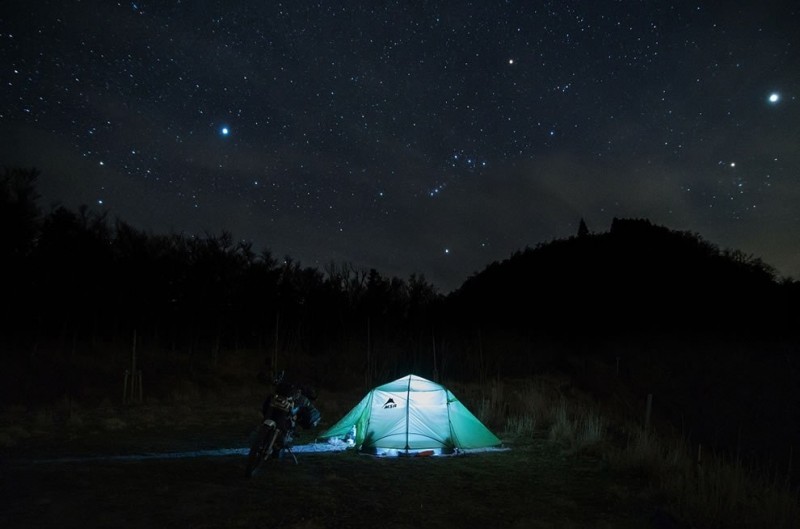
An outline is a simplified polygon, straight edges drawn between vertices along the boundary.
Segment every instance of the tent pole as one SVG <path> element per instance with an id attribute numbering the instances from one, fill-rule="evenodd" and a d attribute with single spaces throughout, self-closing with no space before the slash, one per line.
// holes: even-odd
<path id="1" fill-rule="evenodd" d="M 406 436 L 405 450 L 408 455 L 410 449 L 409 444 L 409 422 L 410 400 L 410 395 L 411 375 L 409 375 L 408 378 L 407 394 L 406 403 L 406 426 L 405 430 Z"/>
<path id="2" fill-rule="evenodd" d="M 455 451 L 459 445 L 455 430 L 452 423 L 450 412 L 451 410 L 450 405 L 451 401 L 450 396 L 450 392 L 447 388 L 443 387 L 443 389 L 445 396 L 447 415 L 448 425 L 450 436 L 450 440 Z M 454 401 L 456 396 L 453 396 Z"/>

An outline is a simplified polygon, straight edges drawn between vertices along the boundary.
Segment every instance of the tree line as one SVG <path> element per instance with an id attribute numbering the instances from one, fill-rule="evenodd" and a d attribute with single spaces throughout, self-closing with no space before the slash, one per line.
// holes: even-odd
<path id="1" fill-rule="evenodd" d="M 44 351 L 68 357 L 81 352 L 102 359 L 105 352 L 127 348 L 135 331 L 141 345 L 152 351 L 176 352 L 215 362 L 228 351 L 251 349 L 273 354 L 310 356 L 339 370 L 390 376 L 410 372 L 478 378 L 531 373 L 562 352 L 604 350 L 598 345 L 645 335 L 711 334 L 728 339 L 796 339 L 800 290 L 794 279 L 778 279 L 774 270 L 760 259 L 736 250 L 722 250 L 693 233 L 674 231 L 642 219 L 615 219 L 607 232 L 591 233 L 582 220 L 577 235 L 523 249 L 469 277 L 460 288 L 445 297 L 419 273 L 404 280 L 350 264 L 332 262 L 322 269 L 304 266 L 290 256 L 276 258 L 267 248 L 258 252 L 226 231 L 196 235 L 149 233 L 83 206 L 74 211 L 59 205 L 44 213 L 38 206 L 37 170 L 13 169 L 4 170 L 0 187 L 2 255 L 6 268 L 6 292 L 2 299 L 3 348 L 7 355 L 29 363 Z"/>
<path id="2" fill-rule="evenodd" d="M 177 351 L 214 359 L 230 350 L 257 349 L 315 356 L 336 355 L 358 350 L 358 358 L 341 358 L 343 368 L 361 369 L 368 347 L 389 347 L 411 351 L 428 344 L 433 314 L 443 298 L 422 274 L 413 274 L 407 279 L 383 276 L 379 271 L 333 261 L 322 269 L 304 266 L 290 256 L 278 259 L 266 248 L 257 253 L 249 242 L 238 240 L 228 231 L 198 235 L 150 233 L 81 205 L 76 211 L 59 205 L 44 213 L 38 206 L 37 170 L 15 169 L 4 170 L 0 187 L 0 210 L 2 214 L 2 260 L 8 264 L 2 317 L 4 328 L 1 339 L 7 356 L 32 357 L 45 350 L 68 356 L 80 352 L 102 356 L 104 350 L 129 346 L 133 332 L 151 349 Z M 398 361 L 413 363 L 413 354 Z"/>

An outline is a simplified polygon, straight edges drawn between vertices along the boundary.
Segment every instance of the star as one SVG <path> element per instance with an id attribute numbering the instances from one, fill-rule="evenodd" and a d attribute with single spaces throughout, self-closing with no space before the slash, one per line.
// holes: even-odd
<path id="1" fill-rule="evenodd" d="M 771 104 L 777 104 L 780 100 L 780 94 L 776 92 L 774 92 L 769 95 L 768 100 Z"/>
<path id="2" fill-rule="evenodd" d="M 229 135 L 230 131 L 230 130 L 227 126 L 223 126 L 220 130 L 221 134 L 224 136 L 225 136 Z"/>

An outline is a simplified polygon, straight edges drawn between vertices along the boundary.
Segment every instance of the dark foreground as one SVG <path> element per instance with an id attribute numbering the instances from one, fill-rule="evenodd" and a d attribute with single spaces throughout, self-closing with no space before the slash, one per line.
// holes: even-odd
<path id="1" fill-rule="evenodd" d="M 298 466 L 290 458 L 273 462 L 252 480 L 244 478 L 244 456 L 234 456 L 132 461 L 92 460 L 66 462 L 36 462 L 29 459 L 5 459 L 0 470 L 0 527 L 9 528 L 166 528 L 271 527 L 294 528 L 492 528 L 638 528 L 671 526 L 631 480 L 616 476 L 601 461 L 561 455 L 557 447 L 541 439 L 514 446 L 510 451 L 464 455 L 455 457 L 381 459 L 349 452 L 298 455 Z"/>

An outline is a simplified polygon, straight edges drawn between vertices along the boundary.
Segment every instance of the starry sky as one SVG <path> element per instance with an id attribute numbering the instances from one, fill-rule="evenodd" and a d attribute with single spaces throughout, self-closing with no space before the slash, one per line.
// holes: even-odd
<path id="1" fill-rule="evenodd" d="M 178 0 L 119 2 L 105 0 L 3 1 L 0 11 L 0 165 L 40 169 L 38 188 L 45 212 L 56 202 L 74 209 L 83 204 L 153 233 L 219 234 L 223 229 L 263 250 L 324 270 L 332 261 L 407 279 L 416 272 L 446 294 L 493 261 L 507 258 L 515 251 L 575 234 L 582 217 L 592 232 L 607 232 L 613 217 L 643 217 L 672 229 L 697 233 L 709 242 L 760 257 L 784 276 L 800 276 L 800 3 L 773 0 L 711 2 L 604 0 L 429 2 L 420 1 Z"/>

